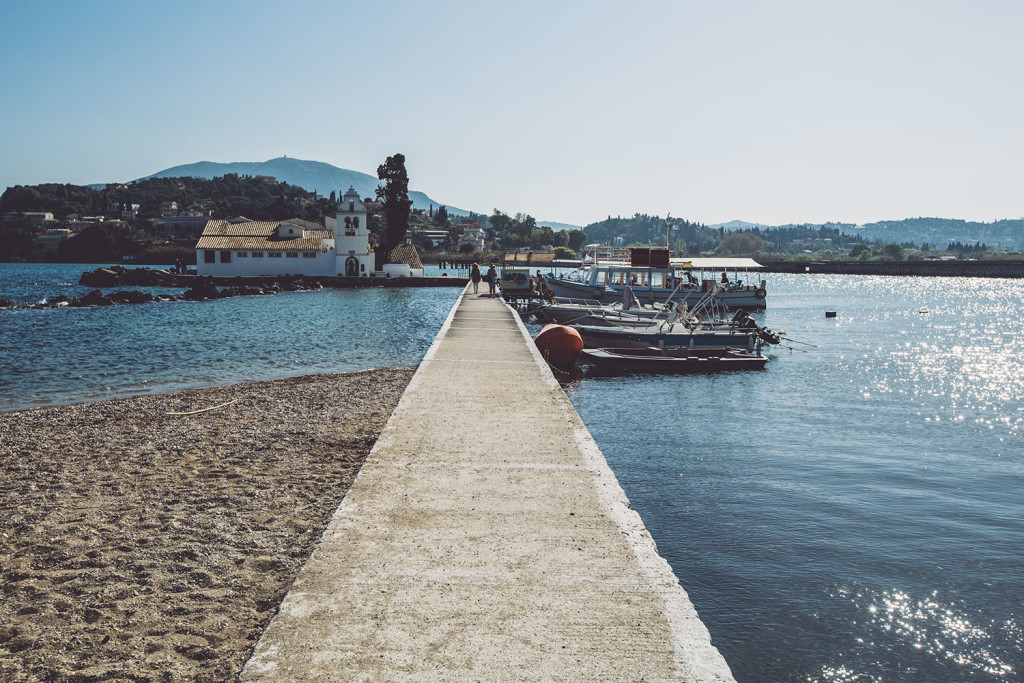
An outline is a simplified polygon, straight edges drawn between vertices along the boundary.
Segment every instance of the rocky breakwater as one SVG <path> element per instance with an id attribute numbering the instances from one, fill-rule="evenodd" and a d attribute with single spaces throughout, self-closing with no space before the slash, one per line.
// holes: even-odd
<path id="1" fill-rule="evenodd" d="M 193 270 L 183 275 L 170 269 L 130 268 L 115 265 L 84 273 L 79 280 L 79 284 L 91 287 L 107 288 L 112 287 L 191 287 L 201 280 L 210 282 L 219 287 L 268 287 L 276 282 L 285 291 L 326 287 L 339 289 L 381 287 L 464 287 L 469 279 L 465 277 L 434 276 L 411 277 L 366 276 L 313 276 L 291 275 L 231 276 L 197 276 Z"/>
<path id="2" fill-rule="evenodd" d="M 0 309 L 18 308 L 31 310 L 70 307 L 110 306 L 114 305 L 172 301 L 201 301 L 227 298 L 237 296 L 268 295 L 275 294 L 285 291 L 301 291 L 318 290 L 323 288 L 319 282 L 296 278 L 279 283 L 275 281 L 265 286 L 235 286 L 220 288 L 205 278 L 191 277 L 190 282 L 193 286 L 179 295 L 165 294 L 153 295 L 149 293 L 135 290 L 123 290 L 105 294 L 100 289 L 94 289 L 84 296 L 77 298 L 60 295 L 35 303 L 17 306 L 10 300 L 0 298 Z"/>
<path id="3" fill-rule="evenodd" d="M 174 273 L 171 269 L 132 268 L 115 265 L 109 267 L 96 269 L 85 273 L 80 277 L 79 284 L 92 287 L 103 288 L 132 286 L 137 287 L 189 287 L 197 279 L 195 275 Z"/>

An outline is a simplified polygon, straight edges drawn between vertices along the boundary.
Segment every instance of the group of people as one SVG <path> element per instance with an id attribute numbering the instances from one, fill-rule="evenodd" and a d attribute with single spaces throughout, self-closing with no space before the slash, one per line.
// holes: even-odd
<path id="1" fill-rule="evenodd" d="M 477 263 L 473 263 L 470 269 L 470 279 L 474 294 L 479 294 L 479 284 L 482 279 L 488 283 L 490 297 L 498 296 L 496 291 L 500 281 L 493 261 L 484 274 Z M 536 270 L 536 276 L 529 275 L 529 287 L 531 295 L 535 295 L 553 302 L 554 298 L 554 291 L 547 284 L 541 270 Z"/>
<path id="2" fill-rule="evenodd" d="M 478 263 L 473 263 L 470 270 L 470 278 L 473 288 L 473 293 L 477 295 L 479 284 L 482 278 L 488 283 L 489 291 L 489 296 L 492 298 L 496 296 L 497 285 L 499 281 L 494 263 L 492 262 L 487 270 L 486 274 L 482 275 Z"/>

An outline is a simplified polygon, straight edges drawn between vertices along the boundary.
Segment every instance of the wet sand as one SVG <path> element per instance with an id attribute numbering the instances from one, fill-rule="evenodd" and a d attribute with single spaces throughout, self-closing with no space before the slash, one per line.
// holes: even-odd
<path id="1" fill-rule="evenodd" d="M 233 681 L 353 480 L 415 370 L 385 369 L 340 375 L 322 375 L 0 414 L 0 681 Z M 191 415 L 167 415 L 211 408 Z"/>

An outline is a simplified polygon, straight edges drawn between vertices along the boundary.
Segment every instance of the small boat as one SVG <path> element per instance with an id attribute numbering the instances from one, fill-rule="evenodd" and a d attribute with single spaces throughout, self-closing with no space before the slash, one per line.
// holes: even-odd
<path id="1" fill-rule="evenodd" d="M 525 312 L 532 315 L 538 322 L 564 324 L 582 324 L 606 326 L 643 327 L 667 320 L 675 314 L 676 304 L 683 305 L 680 300 L 667 306 L 660 304 L 641 306 L 633 294 L 631 288 L 627 286 L 623 292 L 622 301 L 602 303 L 593 299 L 587 300 L 564 298 L 555 298 L 551 303 L 532 302 L 527 307 Z"/>
<path id="2" fill-rule="evenodd" d="M 763 344 L 781 344 L 781 338 L 778 334 L 758 325 L 745 310 L 740 309 L 731 320 L 707 320 L 703 321 L 686 318 L 647 326 L 621 327 L 612 327 L 597 325 L 573 325 L 580 335 L 587 348 L 646 348 L 650 347 L 669 348 L 708 349 L 739 348 L 758 352 Z"/>
<path id="3" fill-rule="evenodd" d="M 649 347 L 668 348 L 709 349 L 740 348 L 753 351 L 759 348 L 761 341 L 756 331 L 742 330 L 737 328 L 721 329 L 694 329 L 681 323 L 644 328 L 622 328 L 585 325 L 574 325 L 587 348 L 635 348 L 644 349 Z"/>
<path id="4" fill-rule="evenodd" d="M 631 372 L 680 373 L 702 373 L 735 370 L 762 370 L 769 360 L 761 354 L 732 348 L 712 349 L 667 349 L 655 347 L 642 348 L 583 349 L 580 362 L 592 367 L 591 372 L 608 373 Z"/>

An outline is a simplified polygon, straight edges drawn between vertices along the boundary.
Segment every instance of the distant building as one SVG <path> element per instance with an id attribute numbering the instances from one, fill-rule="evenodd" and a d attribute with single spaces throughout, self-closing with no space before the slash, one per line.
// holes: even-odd
<path id="1" fill-rule="evenodd" d="M 432 248 L 442 245 L 449 239 L 449 233 L 445 230 L 412 230 L 412 238 L 428 245 Z"/>
<path id="2" fill-rule="evenodd" d="M 486 244 L 486 232 L 476 224 L 469 224 L 463 231 L 459 244 L 460 247 L 466 244 L 472 245 L 473 249 L 477 251 L 484 251 Z"/>
<path id="3" fill-rule="evenodd" d="M 67 227 L 74 233 L 80 233 L 89 227 L 103 224 L 105 221 L 105 216 L 90 216 L 80 217 L 76 214 L 68 215 L 67 222 Z"/>
<path id="4" fill-rule="evenodd" d="M 260 222 L 242 218 L 208 221 L 197 245 L 197 271 L 199 275 L 234 276 L 278 276 L 282 275 L 333 276 L 338 275 L 360 277 L 373 275 L 375 268 L 375 253 L 370 249 L 365 206 L 354 189 L 350 188 L 340 201 L 336 217 L 326 217 L 324 226 L 300 220 Z"/>
<path id="5" fill-rule="evenodd" d="M 36 228 L 41 228 L 48 227 L 48 225 L 56 222 L 54 216 L 51 212 L 21 212 L 19 218 L 20 220 L 26 223 L 31 227 Z"/>
<path id="6" fill-rule="evenodd" d="M 176 216 L 163 216 L 155 221 L 156 225 L 162 228 L 165 236 L 169 238 L 188 238 L 195 239 L 202 235 L 210 216 L 210 211 L 189 210 L 181 212 Z"/>
<path id="7" fill-rule="evenodd" d="M 62 242 L 72 236 L 73 232 L 69 229 L 57 228 L 50 228 L 43 233 L 35 237 L 33 241 L 37 251 L 43 253 L 49 253 L 56 252 Z"/>
<path id="8" fill-rule="evenodd" d="M 178 205 L 176 201 L 169 201 L 160 203 L 158 211 L 161 216 L 167 216 L 176 215 L 179 209 Z"/>

